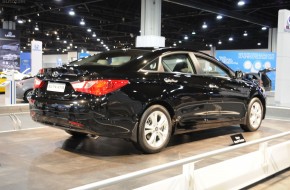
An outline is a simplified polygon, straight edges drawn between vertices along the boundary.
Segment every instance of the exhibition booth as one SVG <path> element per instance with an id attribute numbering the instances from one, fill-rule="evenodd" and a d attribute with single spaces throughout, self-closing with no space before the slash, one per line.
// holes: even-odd
<path id="1" fill-rule="evenodd" d="M 290 93 L 289 84 L 290 80 L 289 69 L 290 55 L 287 48 L 290 43 L 290 10 L 279 10 L 278 28 L 269 28 L 268 49 L 217 50 L 213 45 L 209 50 L 201 50 L 201 52 L 209 54 L 225 64 L 234 71 L 240 71 L 251 76 L 250 80 L 256 79 L 264 83 L 264 93 L 267 97 L 265 119 L 260 130 L 253 133 L 245 132 L 238 127 L 226 128 L 213 128 L 206 131 L 197 131 L 193 133 L 176 135 L 162 152 L 154 154 L 144 154 L 128 142 L 121 139 L 110 138 L 93 135 L 83 139 L 72 137 L 60 130 L 32 121 L 33 113 L 29 108 L 29 102 L 33 87 L 33 82 L 18 96 L 17 88 L 24 85 L 26 79 L 32 79 L 42 68 L 56 68 L 100 52 L 96 51 L 70 51 L 66 53 L 49 55 L 43 54 L 43 41 L 32 40 L 30 50 L 26 52 L 20 52 L 19 45 L 19 33 L 6 29 L 0 29 L 0 43 L 2 43 L 0 68 L 2 72 L 0 76 L 0 120 L 3 122 L 0 133 L 1 138 L 0 149 L 7 149 L 13 153 L 5 154 L 3 159 L 7 174 L 3 179 L 5 187 L 16 189 L 24 184 L 26 189 L 42 187 L 38 181 L 45 179 L 42 186 L 58 189 L 136 189 L 140 190 L 159 189 L 237 189 L 248 188 L 284 171 L 288 171 L 290 166 L 289 118 L 290 114 L 290 99 L 286 96 Z M 161 9 L 157 2 L 142 11 L 142 15 L 151 15 L 149 20 L 141 20 L 141 35 L 136 38 L 136 47 L 160 46 L 166 42 L 160 31 L 160 15 L 152 13 Z M 19 182 L 7 179 L 14 176 L 21 178 Z M 146 27 L 153 19 L 154 23 L 150 30 Z M 262 81 L 263 73 L 267 76 L 268 82 Z M 11 167 L 16 163 L 19 168 Z"/>

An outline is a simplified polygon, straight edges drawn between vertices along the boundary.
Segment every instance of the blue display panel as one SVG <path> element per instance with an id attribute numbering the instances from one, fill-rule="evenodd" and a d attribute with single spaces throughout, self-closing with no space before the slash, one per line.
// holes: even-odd
<path id="1" fill-rule="evenodd" d="M 236 51 L 216 51 L 216 58 L 224 63 L 234 70 L 240 70 L 246 73 L 256 73 L 260 70 L 266 69 L 269 68 L 276 68 L 276 54 L 271 52 L 256 52 Z M 275 84 L 276 72 L 270 72 L 266 74 L 268 75 L 268 76 L 272 81 L 272 90 L 276 89 L 275 88 Z"/>
<path id="2" fill-rule="evenodd" d="M 22 72 L 26 71 L 25 74 L 27 74 L 31 72 L 31 53 L 20 53 L 20 72 Z"/>

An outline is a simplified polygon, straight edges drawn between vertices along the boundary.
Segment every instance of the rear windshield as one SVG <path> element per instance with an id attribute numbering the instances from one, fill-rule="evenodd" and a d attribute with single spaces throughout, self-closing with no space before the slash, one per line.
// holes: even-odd
<path id="1" fill-rule="evenodd" d="M 136 58 L 144 54 L 149 51 L 139 50 L 116 50 L 112 51 L 101 53 L 91 56 L 81 59 L 75 61 L 70 63 L 69 65 L 98 65 L 115 66 L 119 66 L 124 64 L 130 61 L 131 60 Z"/>

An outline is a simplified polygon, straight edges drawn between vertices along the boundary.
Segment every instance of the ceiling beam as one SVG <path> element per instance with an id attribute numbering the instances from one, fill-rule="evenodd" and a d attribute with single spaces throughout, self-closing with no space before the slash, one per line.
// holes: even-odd
<path id="1" fill-rule="evenodd" d="M 248 16 L 244 14 L 241 14 L 236 12 L 223 9 L 219 8 L 221 7 L 216 7 L 203 3 L 202 3 L 199 1 L 177 0 L 162 0 L 173 4 L 176 4 L 187 7 L 201 10 L 212 13 L 217 14 L 219 14 L 228 17 L 238 20 L 251 23 L 257 25 L 270 27 L 275 26 L 273 25 L 275 24 L 268 20 L 259 19 Z"/>

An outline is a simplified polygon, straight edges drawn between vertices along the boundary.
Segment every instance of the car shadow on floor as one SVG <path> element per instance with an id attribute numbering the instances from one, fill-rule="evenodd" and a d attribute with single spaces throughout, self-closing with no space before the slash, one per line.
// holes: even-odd
<path id="1" fill-rule="evenodd" d="M 71 137 L 66 139 L 63 144 L 61 148 L 67 151 L 73 152 L 75 153 L 93 157 L 98 156 L 105 156 L 103 157 L 111 156 L 132 155 L 136 155 L 144 154 L 139 150 L 131 142 L 121 139 L 116 138 L 98 137 L 95 138 L 91 137 L 87 137 L 81 138 Z M 176 147 L 180 145 L 191 143 L 220 136 L 230 135 L 243 132 L 240 127 L 234 126 L 229 127 L 222 127 L 211 129 L 207 129 L 205 130 L 182 134 L 172 136 L 170 141 L 167 147 L 163 151 Z"/>

